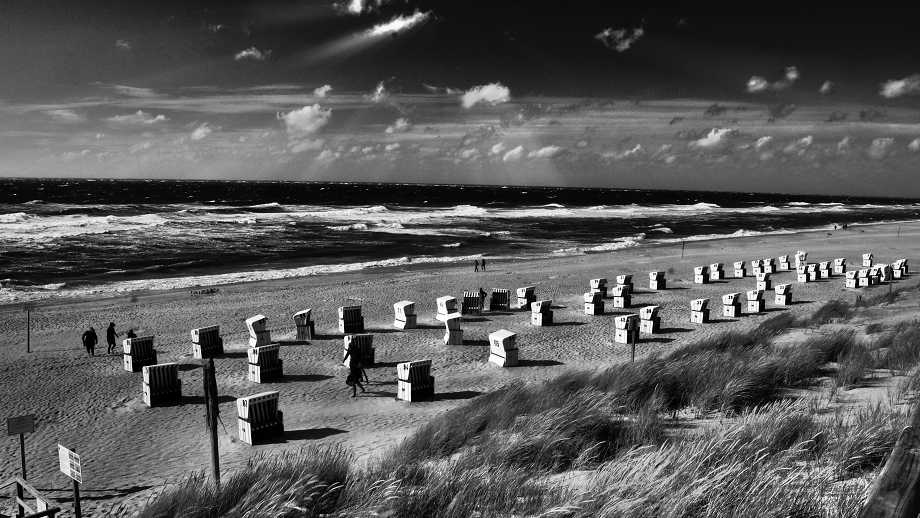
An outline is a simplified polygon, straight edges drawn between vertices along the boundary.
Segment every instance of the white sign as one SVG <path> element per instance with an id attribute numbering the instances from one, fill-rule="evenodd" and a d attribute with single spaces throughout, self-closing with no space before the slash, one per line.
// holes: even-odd
<path id="1" fill-rule="evenodd" d="M 83 483 L 82 476 L 81 460 L 78 454 L 59 444 L 59 468 L 61 472 L 79 483 Z"/>

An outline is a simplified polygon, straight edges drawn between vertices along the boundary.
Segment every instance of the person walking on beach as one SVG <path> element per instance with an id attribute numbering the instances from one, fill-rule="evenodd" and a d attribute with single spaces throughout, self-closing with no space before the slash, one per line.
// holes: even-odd
<path id="1" fill-rule="evenodd" d="M 485 300 L 487 295 L 485 291 L 481 286 L 479 289 L 480 307 L 484 309 L 485 305 Z"/>
<path id="2" fill-rule="evenodd" d="M 474 260 L 474 272 L 478 272 L 479 270 L 479 262 L 478 260 Z"/>
<path id="3" fill-rule="evenodd" d="M 89 329 L 83 333 L 82 337 L 82 341 L 83 345 L 86 350 L 88 355 L 94 356 L 94 352 L 95 346 L 98 342 L 98 337 L 93 327 L 89 327 Z"/>
<path id="4" fill-rule="evenodd" d="M 481 269 L 482 271 L 486 271 L 486 260 L 484 257 L 481 261 Z"/>
<path id="5" fill-rule="evenodd" d="M 120 335 L 120 333 L 117 333 L 115 327 L 115 323 L 111 321 L 106 331 L 107 345 L 107 354 L 112 354 L 116 347 L 116 337 Z"/>
<path id="6" fill-rule="evenodd" d="M 349 373 L 346 379 L 346 384 L 352 387 L 352 397 L 357 398 L 357 388 L 360 388 L 362 393 L 366 392 L 361 383 L 362 377 L 366 378 L 366 372 L 365 374 L 359 360 L 356 356 L 357 350 L 356 352 L 351 344 L 345 354 L 344 360 L 348 360 L 349 369 Z"/>

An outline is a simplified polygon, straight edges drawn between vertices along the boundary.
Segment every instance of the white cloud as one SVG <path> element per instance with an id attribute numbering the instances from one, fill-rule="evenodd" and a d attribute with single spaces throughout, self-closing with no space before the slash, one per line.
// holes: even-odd
<path id="1" fill-rule="evenodd" d="M 791 86 L 800 78 L 800 74 L 796 66 L 789 66 L 785 69 L 783 78 L 772 83 L 762 76 L 753 76 L 746 82 L 746 90 L 750 93 L 759 93 L 768 90 L 781 91 Z"/>
<path id="2" fill-rule="evenodd" d="M 608 27 L 593 37 L 602 42 L 607 48 L 616 50 L 618 52 L 624 52 L 632 47 L 644 34 L 644 29 L 640 27 L 631 30 L 626 28 L 616 29 Z"/>
<path id="3" fill-rule="evenodd" d="M 845 136 L 836 144 L 837 154 L 844 154 L 848 153 L 852 146 L 852 138 L 849 136 Z"/>
<path id="4" fill-rule="evenodd" d="M 769 84 L 767 80 L 760 76 L 753 76 L 747 81 L 746 86 L 748 93 L 756 93 L 764 91 L 769 88 Z"/>
<path id="5" fill-rule="evenodd" d="M 786 154 L 797 154 L 801 155 L 812 145 L 813 141 L 813 136 L 809 135 L 800 139 L 798 139 L 792 142 L 783 149 Z"/>
<path id="6" fill-rule="evenodd" d="M 890 137 L 881 137 L 873 140 L 868 150 L 868 153 L 871 158 L 878 159 L 884 158 L 888 153 L 890 148 L 894 145 L 895 139 Z"/>
<path id="7" fill-rule="evenodd" d="M 339 152 L 335 152 L 329 149 L 325 149 L 317 155 L 316 159 L 320 161 L 331 161 L 336 159 L 341 156 Z"/>
<path id="8" fill-rule="evenodd" d="M 207 137 L 213 132 L 213 128 L 212 128 L 206 123 L 204 123 L 199 126 L 191 133 L 190 137 L 193 141 L 197 141 L 202 140 Z"/>
<path id="9" fill-rule="evenodd" d="M 155 115 L 139 110 L 133 114 L 117 115 L 110 117 L 106 119 L 109 123 L 132 125 L 150 125 L 168 121 L 168 118 L 161 114 Z"/>
<path id="10" fill-rule="evenodd" d="M 287 132 L 290 138 L 301 139 L 312 135 L 316 133 L 329 122 L 332 113 L 332 109 L 324 109 L 318 103 L 311 106 L 306 106 L 283 114 L 279 113 L 276 118 L 283 121 Z"/>
<path id="11" fill-rule="evenodd" d="M 560 147 L 555 145 L 550 145 L 528 153 L 528 158 L 552 158 L 560 154 L 564 149 Z"/>
<path id="12" fill-rule="evenodd" d="M 44 113 L 56 121 L 67 123 L 78 123 L 86 121 L 85 117 L 69 109 L 54 109 L 45 111 Z"/>
<path id="13" fill-rule="evenodd" d="M 880 95 L 886 98 L 894 98 L 912 94 L 920 93 L 920 74 L 914 74 L 905 78 L 896 80 L 890 80 L 881 84 Z"/>
<path id="14" fill-rule="evenodd" d="M 326 84 L 313 90 L 314 96 L 321 98 L 325 98 L 332 89 L 331 85 Z"/>
<path id="15" fill-rule="evenodd" d="M 772 142 L 773 138 L 772 136 L 764 136 L 759 138 L 755 141 L 754 146 L 755 150 L 759 150 L 765 146 Z"/>
<path id="16" fill-rule="evenodd" d="M 289 150 L 293 153 L 299 153 L 307 151 L 315 151 L 320 149 L 324 146 L 325 142 L 323 139 L 302 139 L 302 140 L 291 142 L 289 145 Z"/>
<path id="17" fill-rule="evenodd" d="M 498 155 L 502 153 L 506 148 L 506 145 L 502 142 L 500 142 L 493 145 L 490 150 L 490 153 L 494 155 Z"/>
<path id="18" fill-rule="evenodd" d="M 140 98 L 150 98 L 159 97 L 159 95 L 153 90 L 149 88 L 128 86 L 124 85 L 112 84 L 114 85 L 102 85 L 121 95 Z"/>
<path id="19" fill-rule="evenodd" d="M 121 39 L 117 39 L 114 44 L 115 48 L 122 51 L 128 51 L 132 50 L 132 45 L 129 40 Z"/>
<path id="20" fill-rule="evenodd" d="M 524 149 L 521 144 L 505 153 L 502 159 L 505 162 L 511 162 L 520 160 L 524 154 Z"/>
<path id="21" fill-rule="evenodd" d="M 909 150 L 913 152 L 917 152 L 920 151 L 920 137 L 918 137 L 911 141 L 907 146 Z"/>
<path id="22" fill-rule="evenodd" d="M 606 158 L 611 158 L 617 160 L 623 159 L 640 154 L 643 150 L 642 144 L 637 144 L 629 149 L 627 149 L 621 152 L 616 151 L 603 153 L 602 156 Z"/>
<path id="23" fill-rule="evenodd" d="M 728 138 L 734 135 L 735 131 L 729 128 L 712 128 L 707 135 L 697 140 L 690 142 L 690 147 L 709 149 L 720 147 L 726 143 Z"/>
<path id="24" fill-rule="evenodd" d="M 346 9 L 349 13 L 354 14 L 361 14 L 364 10 L 364 0 L 350 0 L 347 4 Z"/>
<path id="25" fill-rule="evenodd" d="M 832 93 L 836 85 L 832 82 L 828 80 L 824 81 L 819 89 L 819 94 L 826 95 Z"/>
<path id="26" fill-rule="evenodd" d="M 417 11 L 411 15 L 405 16 L 398 16 L 387 22 L 376 25 L 367 32 L 371 36 L 394 35 L 418 26 L 428 20 L 431 16 L 431 12 L 421 12 Z"/>
<path id="27" fill-rule="evenodd" d="M 374 91 L 370 95 L 366 96 L 368 100 L 375 103 L 379 103 L 384 101 L 388 98 L 389 94 L 386 88 L 385 81 L 380 81 L 376 86 Z"/>
<path id="28" fill-rule="evenodd" d="M 384 149 L 388 152 L 399 150 L 401 146 L 399 142 L 395 143 L 387 144 Z"/>
<path id="29" fill-rule="evenodd" d="M 476 86 L 465 92 L 461 99 L 462 106 L 468 109 L 479 103 L 494 105 L 505 103 L 510 100 L 510 89 L 499 83 L 493 83 L 489 84 Z"/>
<path id="30" fill-rule="evenodd" d="M 470 148 L 462 150 L 459 154 L 460 158 L 467 159 L 471 159 L 479 155 L 479 151 L 475 148 Z"/>
<path id="31" fill-rule="evenodd" d="M 396 133 L 401 133 L 406 132 L 410 130 L 412 126 L 408 119 L 404 118 L 398 118 L 394 123 L 390 125 L 385 129 L 385 133 L 391 134 Z"/>
<path id="32" fill-rule="evenodd" d="M 235 54 L 234 59 L 237 61 L 247 60 L 258 61 L 263 61 L 270 57 L 272 50 L 267 50 L 263 51 L 254 46 L 252 46 Z"/>

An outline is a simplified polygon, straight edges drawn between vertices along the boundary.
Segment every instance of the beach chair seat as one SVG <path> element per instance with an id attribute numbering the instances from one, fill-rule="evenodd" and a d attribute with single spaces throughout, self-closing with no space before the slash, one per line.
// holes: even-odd
<path id="1" fill-rule="evenodd" d="M 762 272 L 756 275 L 757 280 L 756 285 L 756 290 L 768 291 L 772 289 L 772 285 L 771 274 L 766 272 Z"/>
<path id="2" fill-rule="evenodd" d="M 733 263 L 735 278 L 744 278 L 747 274 L 745 265 L 745 261 L 737 261 Z"/>
<path id="3" fill-rule="evenodd" d="M 637 314 L 631 314 L 627 315 L 622 315 L 615 317 L 615 325 L 614 342 L 624 344 L 637 343 L 640 335 L 640 316 Z"/>
<path id="4" fill-rule="evenodd" d="M 706 298 L 692 300 L 690 305 L 691 307 L 691 316 L 690 321 L 693 323 L 697 323 L 701 324 L 709 322 L 709 310 L 708 305 L 710 299 Z"/>
<path id="5" fill-rule="evenodd" d="M 178 403 L 181 399 L 181 381 L 178 376 L 178 363 L 162 363 L 142 367 L 142 398 L 147 407 Z"/>
<path id="6" fill-rule="evenodd" d="M 430 375 L 432 360 L 418 360 L 416 361 L 398 363 L 396 366 L 397 370 L 397 399 L 409 402 L 419 401 L 425 399 L 432 399 L 434 396 L 434 377 Z"/>
<path id="7" fill-rule="evenodd" d="M 862 266 L 865 267 L 872 267 L 873 265 L 873 261 L 874 257 L 873 253 L 869 252 L 870 253 L 866 253 L 862 254 Z"/>
<path id="8" fill-rule="evenodd" d="M 526 311 L 530 311 L 530 304 L 536 300 L 535 291 L 535 287 L 531 286 L 527 286 L 516 289 L 517 301 L 517 305 L 519 309 Z"/>
<path id="9" fill-rule="evenodd" d="M 723 306 L 722 311 L 722 317 L 737 318 L 741 316 L 741 304 L 739 301 L 740 297 L 740 293 L 734 292 L 722 296 L 722 302 Z"/>
<path id="10" fill-rule="evenodd" d="M 771 274 L 776 272 L 776 263 L 774 258 L 766 258 L 762 260 L 762 269 L 764 273 Z"/>
<path id="11" fill-rule="evenodd" d="M 625 287 L 626 292 L 630 293 L 631 295 L 634 290 L 633 276 L 630 274 L 625 274 L 616 276 L 616 285 Z"/>
<path id="12" fill-rule="evenodd" d="M 666 275 L 664 271 L 653 271 L 649 273 L 649 288 L 652 290 L 666 290 L 667 286 Z"/>
<path id="13" fill-rule="evenodd" d="M 281 379 L 283 376 L 283 361 L 279 358 L 280 352 L 280 344 L 271 344 L 269 345 L 250 348 L 247 350 L 248 368 L 248 380 L 255 383 L 264 383 L 269 381 Z"/>
<path id="14" fill-rule="evenodd" d="M 245 323 L 249 332 L 249 347 L 257 347 L 271 344 L 270 330 L 267 326 L 267 317 L 260 314 L 246 319 Z"/>
<path id="15" fill-rule="evenodd" d="M 788 306 L 792 304 L 792 285 L 787 283 L 788 284 L 780 284 L 776 285 L 774 290 L 775 296 L 775 305 L 780 306 Z"/>
<path id="16" fill-rule="evenodd" d="M 698 266 L 694 268 L 694 284 L 707 284 L 709 281 L 709 266 Z"/>
<path id="17" fill-rule="evenodd" d="M 631 304 L 631 291 L 629 285 L 620 285 L 618 284 L 612 288 L 611 296 L 612 296 L 614 308 L 628 308 Z"/>
<path id="18" fill-rule="evenodd" d="M 291 319 L 294 321 L 296 329 L 296 340 L 300 342 L 307 342 L 314 339 L 315 333 L 315 324 L 312 318 L 312 309 L 306 309 L 293 314 Z"/>
<path id="19" fill-rule="evenodd" d="M 415 302 L 404 300 L 394 304 L 394 327 L 398 329 L 413 329 L 417 327 L 417 316 L 415 312 Z"/>
<path id="20" fill-rule="evenodd" d="M 588 292 L 584 294 L 584 306 L 585 314 L 594 316 L 604 314 L 604 302 L 599 292 Z"/>
<path id="21" fill-rule="evenodd" d="M 279 409 L 279 391 L 268 391 L 236 399 L 238 426 L 238 435 L 241 442 L 252 445 L 275 438 L 284 436 L 283 414 Z"/>
<path id="22" fill-rule="evenodd" d="M 607 292 L 608 288 L 606 278 L 596 278 L 589 281 L 590 292 L 597 292 L 601 293 L 602 298 L 607 296 Z"/>
<path id="23" fill-rule="evenodd" d="M 807 262 L 807 255 L 808 255 L 806 251 L 797 251 L 794 256 L 795 262 L 795 267 L 797 268 Z"/>
<path id="24" fill-rule="evenodd" d="M 454 313 L 444 317 L 443 321 L 445 325 L 445 333 L 443 340 L 446 345 L 463 345 L 463 332 L 461 328 L 462 317 L 460 313 Z"/>
<path id="25" fill-rule="evenodd" d="M 751 290 L 746 292 L 747 302 L 747 312 L 750 314 L 755 314 L 764 312 L 765 308 L 765 301 L 763 297 L 764 291 L 759 289 Z"/>
<path id="26" fill-rule="evenodd" d="M 516 343 L 516 334 L 505 329 L 501 329 L 489 334 L 490 351 L 489 362 L 497 365 L 500 367 L 512 367 L 518 365 L 519 361 L 519 352 Z"/>
<path id="27" fill-rule="evenodd" d="M 723 263 L 712 263 L 709 267 L 709 276 L 710 280 L 720 280 L 724 279 Z"/>
<path id="28" fill-rule="evenodd" d="M 362 307 L 359 305 L 351 305 L 349 306 L 342 306 L 338 308 L 338 323 L 339 331 L 344 334 L 359 334 L 364 333 L 365 328 L 364 319 L 362 313 Z"/>
<path id="29" fill-rule="evenodd" d="M 509 289 L 493 289 L 490 296 L 489 311 L 495 312 L 496 311 L 510 311 L 510 302 L 511 298 Z"/>
<path id="30" fill-rule="evenodd" d="M 461 314 L 466 314 L 479 315 L 482 311 L 482 299 L 478 291 L 464 291 L 461 306 Z"/>
<path id="31" fill-rule="evenodd" d="M 833 261 L 833 267 L 832 267 L 834 275 L 843 275 L 847 272 L 846 263 L 846 258 L 835 258 Z"/>
<path id="32" fill-rule="evenodd" d="M 194 329 L 190 331 L 192 342 L 192 354 L 194 358 L 198 359 L 213 358 L 224 354 L 223 339 L 220 335 L 220 327 L 217 325 Z"/>
<path id="33" fill-rule="evenodd" d="M 547 326 L 552 325 L 553 321 L 552 300 L 540 300 L 531 303 L 531 324 L 535 326 Z"/>
<path id="34" fill-rule="evenodd" d="M 777 258 L 777 271 L 787 271 L 791 269 L 788 255 L 782 255 Z"/>
<path id="35" fill-rule="evenodd" d="M 123 340 L 123 369 L 129 372 L 140 372 L 144 366 L 157 364 L 157 356 L 153 346 L 154 336 L 144 336 L 142 337 L 130 338 Z"/>

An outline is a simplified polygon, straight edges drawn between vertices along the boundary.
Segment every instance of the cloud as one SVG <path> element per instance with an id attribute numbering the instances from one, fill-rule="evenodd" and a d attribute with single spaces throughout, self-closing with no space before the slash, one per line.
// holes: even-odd
<path id="1" fill-rule="evenodd" d="M 849 152 L 852 146 L 852 138 L 849 136 L 844 136 L 836 145 L 836 149 L 838 154 L 845 154 Z"/>
<path id="2" fill-rule="evenodd" d="M 256 61 L 263 61 L 267 59 L 271 56 L 271 50 L 262 51 L 254 46 L 252 46 L 235 54 L 234 59 L 237 61 L 249 60 Z"/>
<path id="3" fill-rule="evenodd" d="M 412 126 L 408 119 L 404 118 L 398 118 L 394 123 L 390 125 L 385 129 L 385 133 L 389 134 L 398 133 L 402 133 L 406 132 L 410 130 Z"/>
<path id="4" fill-rule="evenodd" d="M 320 161 L 331 161 L 339 158 L 342 155 L 338 152 L 335 152 L 329 149 L 325 149 L 317 155 L 316 159 Z"/>
<path id="5" fill-rule="evenodd" d="M 552 158 L 559 155 L 563 152 L 563 148 L 559 146 L 553 145 L 549 145 L 528 153 L 528 158 Z"/>
<path id="6" fill-rule="evenodd" d="M 868 150 L 868 153 L 871 158 L 877 159 L 881 159 L 885 157 L 896 140 L 890 137 L 881 137 L 873 140 Z"/>
<path id="7" fill-rule="evenodd" d="M 908 149 L 913 152 L 917 152 L 920 151 L 920 137 L 918 137 L 911 141 L 907 146 Z"/>
<path id="8" fill-rule="evenodd" d="M 632 47 L 644 34 L 644 29 L 640 27 L 632 29 L 623 28 L 615 29 L 608 27 L 593 37 L 602 42 L 607 48 L 615 50 L 618 52 L 624 52 Z"/>
<path id="9" fill-rule="evenodd" d="M 358 15 L 374 11 L 384 5 L 389 0 L 376 0 L 374 3 L 366 0 L 347 0 L 345 1 L 334 4 L 335 8 L 342 12 L 353 15 Z"/>
<path id="10" fill-rule="evenodd" d="M 475 148 L 469 148 L 463 150 L 459 152 L 459 157 L 463 159 L 470 159 L 474 158 L 479 155 L 479 151 Z"/>
<path id="11" fill-rule="evenodd" d="M 117 39 L 114 44 L 115 48 L 121 51 L 132 51 L 132 44 L 129 40 L 121 39 Z"/>
<path id="12" fill-rule="evenodd" d="M 813 136 L 809 135 L 800 139 L 798 139 L 792 142 L 783 149 L 786 154 L 797 154 L 802 155 L 813 143 Z"/>
<path id="13" fill-rule="evenodd" d="M 759 138 L 755 141 L 754 146 L 755 150 L 761 150 L 765 146 L 772 142 L 773 138 L 772 136 L 764 136 Z"/>
<path id="14" fill-rule="evenodd" d="M 431 16 L 431 12 L 421 12 L 417 11 L 411 15 L 405 16 L 398 16 L 387 22 L 376 25 L 368 30 L 368 34 L 372 36 L 395 35 L 413 28 L 427 21 Z"/>
<path id="15" fill-rule="evenodd" d="M 920 93 L 920 74 L 914 74 L 905 78 L 896 80 L 889 80 L 881 84 L 880 91 L 880 96 L 887 98 L 895 98 L 907 95 Z"/>
<path id="16" fill-rule="evenodd" d="M 295 154 L 307 151 L 313 151 L 321 149 L 326 142 L 322 139 L 303 139 L 289 144 L 289 150 Z"/>
<path id="17" fill-rule="evenodd" d="M 621 152 L 606 152 L 601 155 L 606 158 L 611 158 L 617 160 L 624 159 L 636 155 L 640 154 L 643 150 L 642 145 L 637 143 L 636 145 L 629 149 L 625 150 Z"/>
<path id="18" fill-rule="evenodd" d="M 435 93 L 436 94 L 440 93 L 450 95 L 459 95 L 464 92 L 461 90 L 449 87 L 441 87 L 425 83 L 421 83 L 424 89 L 431 93 Z"/>
<path id="19" fill-rule="evenodd" d="M 279 113 L 276 118 L 283 121 L 289 137 L 299 139 L 311 136 L 316 133 L 329 122 L 332 113 L 332 109 L 324 109 L 318 103 L 311 106 L 306 106 L 283 114 Z"/>
<path id="20" fill-rule="evenodd" d="M 790 87 L 800 78 L 800 74 L 796 66 L 786 66 L 783 78 L 772 83 L 762 76 L 753 76 L 746 82 L 746 90 L 750 93 L 759 93 L 769 90 L 780 91 Z"/>
<path id="21" fill-rule="evenodd" d="M 69 109 L 53 109 L 44 111 L 44 113 L 56 121 L 66 123 L 78 123 L 86 121 L 85 117 Z"/>
<path id="22" fill-rule="evenodd" d="M 521 144 L 505 153 L 502 159 L 505 162 L 511 162 L 520 160 L 524 154 L 524 149 Z"/>
<path id="23" fill-rule="evenodd" d="M 168 121 L 168 118 L 161 114 L 155 115 L 139 110 L 133 114 L 117 115 L 110 117 L 106 120 L 111 123 L 130 125 L 150 125 Z"/>
<path id="24" fill-rule="evenodd" d="M 498 155 L 502 153 L 506 149 L 506 145 L 502 142 L 500 142 L 493 145 L 490 150 L 490 153 L 494 155 Z"/>
<path id="25" fill-rule="evenodd" d="M 210 127 L 206 122 L 195 128 L 189 137 L 194 141 L 198 141 L 202 140 L 207 137 L 213 132 L 213 128 Z"/>
<path id="26" fill-rule="evenodd" d="M 112 84 L 114 85 L 101 85 L 110 89 L 119 94 L 130 97 L 143 98 L 154 98 L 160 96 L 153 89 L 140 87 L 136 87 L 124 85 Z"/>
<path id="27" fill-rule="evenodd" d="M 376 103 L 380 103 L 384 101 L 389 97 L 389 93 L 386 87 L 386 81 L 380 81 L 376 86 L 374 91 L 366 97 L 369 101 Z"/>
<path id="28" fill-rule="evenodd" d="M 712 128 L 707 135 L 699 139 L 689 143 L 689 147 L 708 149 L 712 149 L 720 147 L 724 145 L 730 137 L 736 134 L 735 130 L 728 128 Z"/>
<path id="29" fill-rule="evenodd" d="M 328 93 L 334 89 L 330 85 L 326 84 L 317 88 L 313 91 L 314 96 L 321 98 L 325 98 L 328 94 Z"/>
<path id="30" fill-rule="evenodd" d="M 484 85 L 475 86 L 464 93 L 461 99 L 462 106 L 468 109 L 480 103 L 495 105 L 505 103 L 510 100 L 510 89 L 497 82 Z"/>
<path id="31" fill-rule="evenodd" d="M 394 143 L 388 144 L 384 147 L 385 151 L 389 152 L 398 150 L 401 146 L 401 144 L 397 142 L 398 143 Z"/>
<path id="32" fill-rule="evenodd" d="M 828 80 L 824 81 L 819 89 L 819 93 L 823 95 L 827 95 L 833 92 L 835 88 L 835 84 Z"/>

